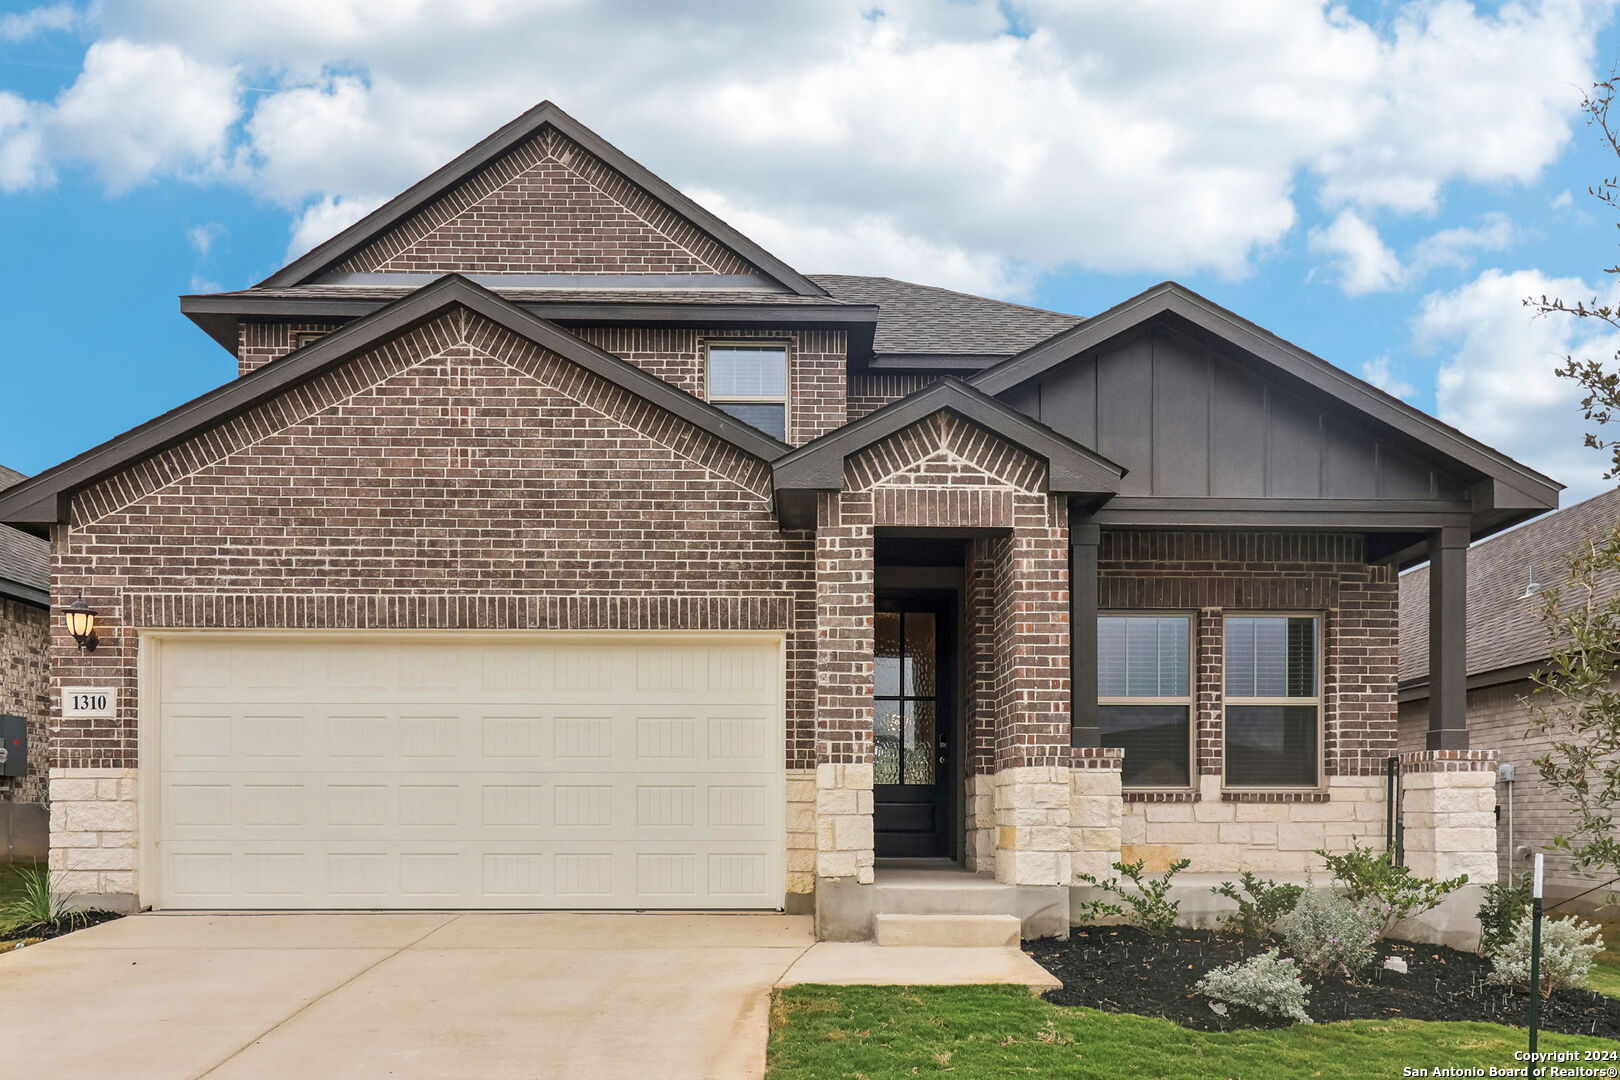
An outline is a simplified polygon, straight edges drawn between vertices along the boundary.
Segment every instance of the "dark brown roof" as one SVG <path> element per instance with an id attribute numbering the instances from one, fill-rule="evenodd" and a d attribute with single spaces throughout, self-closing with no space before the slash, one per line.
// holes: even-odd
<path id="1" fill-rule="evenodd" d="M 1614 489 L 1471 546 L 1468 553 L 1467 668 L 1469 676 L 1542 660 L 1548 655 L 1548 638 L 1537 619 L 1537 597 L 1525 595 L 1533 579 L 1538 586 L 1558 585 L 1567 579 L 1567 558 L 1584 540 L 1604 534 L 1620 524 L 1620 489 Z M 1402 681 L 1428 679 L 1428 568 L 1424 565 L 1400 577 L 1400 677 Z M 1620 589 L 1619 571 L 1600 578 L 1600 588 L 1606 596 Z"/>
<path id="2" fill-rule="evenodd" d="M 807 275 L 839 301 L 877 305 L 881 307 L 873 350 L 878 356 L 893 354 L 1011 356 L 1082 322 L 1079 317 L 890 278 L 826 274 Z"/>
<path id="3" fill-rule="evenodd" d="M 49 573 L 49 546 L 47 542 L 8 526 L 0 525 L 0 595 L 8 595 L 42 604 L 48 601 Z M 0 465 L 0 491 L 26 478 L 26 474 Z"/>
<path id="4" fill-rule="evenodd" d="M 491 275 L 478 278 L 467 275 L 512 302 L 654 303 L 679 304 L 780 304 L 842 306 L 847 302 L 825 296 L 805 295 L 760 289 L 669 288 L 665 289 L 616 289 L 501 287 L 490 284 Z M 235 297 L 393 301 L 417 291 L 421 284 L 383 285 L 345 285 L 313 283 L 286 287 L 260 287 L 205 295 L 213 297 Z"/>

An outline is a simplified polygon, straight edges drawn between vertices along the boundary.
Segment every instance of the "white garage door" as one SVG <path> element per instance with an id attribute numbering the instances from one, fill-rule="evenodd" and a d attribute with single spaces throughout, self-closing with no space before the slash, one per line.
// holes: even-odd
<path id="1" fill-rule="evenodd" d="M 156 903 L 166 908 L 769 908 L 781 906 L 784 887 L 783 669 L 778 637 L 654 634 L 528 636 L 513 638 L 174 635 L 152 641 L 157 721 Z"/>

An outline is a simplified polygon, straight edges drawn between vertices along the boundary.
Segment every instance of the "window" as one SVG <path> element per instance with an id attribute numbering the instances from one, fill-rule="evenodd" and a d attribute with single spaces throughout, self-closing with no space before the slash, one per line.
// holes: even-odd
<path id="1" fill-rule="evenodd" d="M 935 781 L 937 722 L 937 654 L 935 614 L 931 611 L 876 611 L 874 653 L 875 662 L 874 783 L 882 785 L 932 785 Z"/>
<path id="2" fill-rule="evenodd" d="M 1191 617 L 1187 615 L 1104 615 L 1099 618 L 1098 692 L 1101 744 L 1124 749 L 1123 784 L 1129 788 L 1184 788 L 1190 785 L 1190 758 L 1192 698 L 1190 671 Z"/>
<path id="3" fill-rule="evenodd" d="M 779 439 L 786 438 L 787 376 L 787 348 L 779 345 L 750 346 L 713 344 L 708 347 L 707 393 L 709 401 L 724 412 Z"/>
<path id="4" fill-rule="evenodd" d="M 1229 787 L 1314 787 L 1318 785 L 1321 707 L 1319 665 L 1319 621 L 1313 616 L 1230 616 L 1225 619 L 1225 780 Z"/>

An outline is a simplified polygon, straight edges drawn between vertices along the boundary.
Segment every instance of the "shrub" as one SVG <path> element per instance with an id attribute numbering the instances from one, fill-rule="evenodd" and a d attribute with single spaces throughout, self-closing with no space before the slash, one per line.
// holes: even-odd
<path id="1" fill-rule="evenodd" d="M 1172 864 L 1158 877 L 1144 879 L 1145 859 L 1130 863 L 1118 862 L 1112 864 L 1115 871 L 1127 878 L 1135 888 L 1135 892 L 1125 891 L 1118 877 L 1100 879 L 1088 874 L 1075 874 L 1076 878 L 1119 897 L 1126 907 L 1104 900 L 1094 900 L 1080 904 L 1078 910 L 1082 922 L 1108 915 L 1126 915 L 1134 925 L 1155 934 L 1165 934 L 1174 926 L 1179 913 L 1179 902 L 1167 899 L 1172 877 L 1190 865 L 1190 860 L 1182 859 Z"/>
<path id="2" fill-rule="evenodd" d="M 1540 980 L 1543 997 L 1566 987 L 1578 988 L 1585 985 L 1597 953 L 1603 949 L 1600 926 L 1573 919 L 1543 920 L 1541 938 Z M 1493 968 L 1487 977 L 1487 982 L 1528 988 L 1530 984 L 1532 916 L 1526 914 L 1514 925 L 1513 932 L 1498 948 L 1493 957 Z"/>
<path id="3" fill-rule="evenodd" d="M 1310 987 L 1301 981 L 1298 966 L 1293 961 L 1280 958 L 1277 948 L 1263 954 L 1215 969 L 1204 976 L 1194 988 L 1197 992 L 1216 1001 L 1254 1011 L 1263 1015 L 1280 1017 L 1303 1023 L 1312 1022 L 1305 1009 Z"/>
<path id="4" fill-rule="evenodd" d="M 1531 906 L 1532 875 L 1527 872 L 1516 876 L 1510 875 L 1506 881 L 1482 886 L 1484 899 L 1477 913 L 1481 926 L 1480 954 L 1490 956 L 1512 937 L 1516 925 Z"/>
<path id="5" fill-rule="evenodd" d="M 1232 899 L 1237 905 L 1237 910 L 1224 916 L 1222 920 L 1223 928 L 1249 938 L 1264 938 L 1270 935 L 1277 920 L 1293 909 L 1303 890 L 1302 886 L 1291 884 L 1279 884 L 1271 880 L 1257 878 L 1251 871 L 1243 871 L 1238 883 L 1226 882 L 1210 889 L 1213 894 Z"/>
<path id="6" fill-rule="evenodd" d="M 58 927 L 64 930 L 75 929 L 89 921 L 86 913 L 70 906 L 76 894 L 54 891 L 52 878 L 48 870 L 42 867 L 15 867 L 15 872 L 20 879 L 20 886 L 17 894 L 0 905 L 0 931 L 12 932 L 37 927 Z"/>
<path id="7" fill-rule="evenodd" d="M 1386 916 L 1385 909 L 1357 903 L 1329 889 L 1307 889 L 1299 898 L 1293 910 L 1279 920 L 1277 926 L 1287 949 L 1305 970 L 1322 977 L 1338 974 L 1353 980 L 1361 970 L 1372 962 Z"/>
<path id="8" fill-rule="evenodd" d="M 1380 936 L 1400 921 L 1435 908 L 1449 894 L 1467 883 L 1467 874 L 1446 881 L 1414 876 L 1408 867 L 1396 865 L 1388 852 L 1363 847 L 1353 841 L 1352 851 L 1345 854 L 1331 854 L 1320 849 L 1316 853 L 1324 859 L 1328 869 L 1353 903 L 1387 908 Z"/>

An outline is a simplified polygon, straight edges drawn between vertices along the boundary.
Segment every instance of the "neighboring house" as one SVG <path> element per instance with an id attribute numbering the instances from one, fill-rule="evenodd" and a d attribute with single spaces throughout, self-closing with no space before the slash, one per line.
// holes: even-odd
<path id="1" fill-rule="evenodd" d="M 0 524 L 0 717 L 21 718 L 25 745 L 19 748 L 13 722 L 0 719 L 0 745 L 5 745 L 7 762 L 0 764 L 0 860 L 43 860 L 47 855 L 46 764 L 49 705 L 49 545 L 42 539 Z M 24 474 L 0 465 L 0 491 L 25 478 Z M 19 760 L 26 763 L 22 775 L 14 775 Z"/>
<path id="2" fill-rule="evenodd" d="M 1567 583 L 1570 555 L 1588 541 L 1603 538 L 1620 525 L 1620 492 L 1617 488 L 1476 545 L 1469 554 L 1467 612 L 1467 707 L 1473 746 L 1496 750 L 1503 765 L 1512 767 L 1513 779 L 1497 784 L 1499 870 L 1501 874 L 1529 871 L 1533 852 L 1546 853 L 1549 887 L 1566 893 L 1586 890 L 1597 882 L 1572 871 L 1568 856 L 1550 848 L 1550 841 L 1574 825 L 1567 797 L 1543 784 L 1534 761 L 1550 750 L 1550 739 L 1532 731 L 1530 696 L 1536 687 L 1529 678 L 1550 656 L 1550 639 L 1539 618 L 1542 589 Z M 1400 578 L 1401 649 L 1400 653 L 1401 749 L 1422 748 L 1429 691 L 1427 625 L 1429 576 L 1427 567 L 1419 567 Z M 1611 596 L 1620 585 L 1620 571 L 1600 574 L 1596 581 L 1600 597 Z"/>
<path id="3" fill-rule="evenodd" d="M 240 378 L 0 495 L 0 519 L 54 539 L 56 602 L 82 595 L 98 613 L 99 648 L 56 650 L 52 685 L 73 688 L 52 747 L 53 857 L 68 885 L 109 903 L 177 908 L 686 908 L 814 910 L 824 938 L 864 938 L 923 901 L 881 856 L 930 857 L 983 873 L 973 910 L 1041 934 L 1066 928 L 1073 877 L 1123 858 L 1191 859 L 1196 872 L 1302 874 L 1326 848 L 1384 835 L 1386 761 L 1396 748 L 1396 568 L 1432 555 L 1458 585 L 1433 616 L 1447 647 L 1428 746 L 1404 766 L 1432 803 L 1406 835 L 1434 871 L 1495 865 L 1473 789 L 1494 774 L 1493 754 L 1468 750 L 1461 681 L 1460 576 L 1469 542 L 1555 506 L 1559 485 L 1174 283 L 1162 284 L 1088 320 L 881 278 L 801 275 L 553 106 L 545 103 L 253 289 L 182 299 L 182 310 L 240 359 Z"/>

